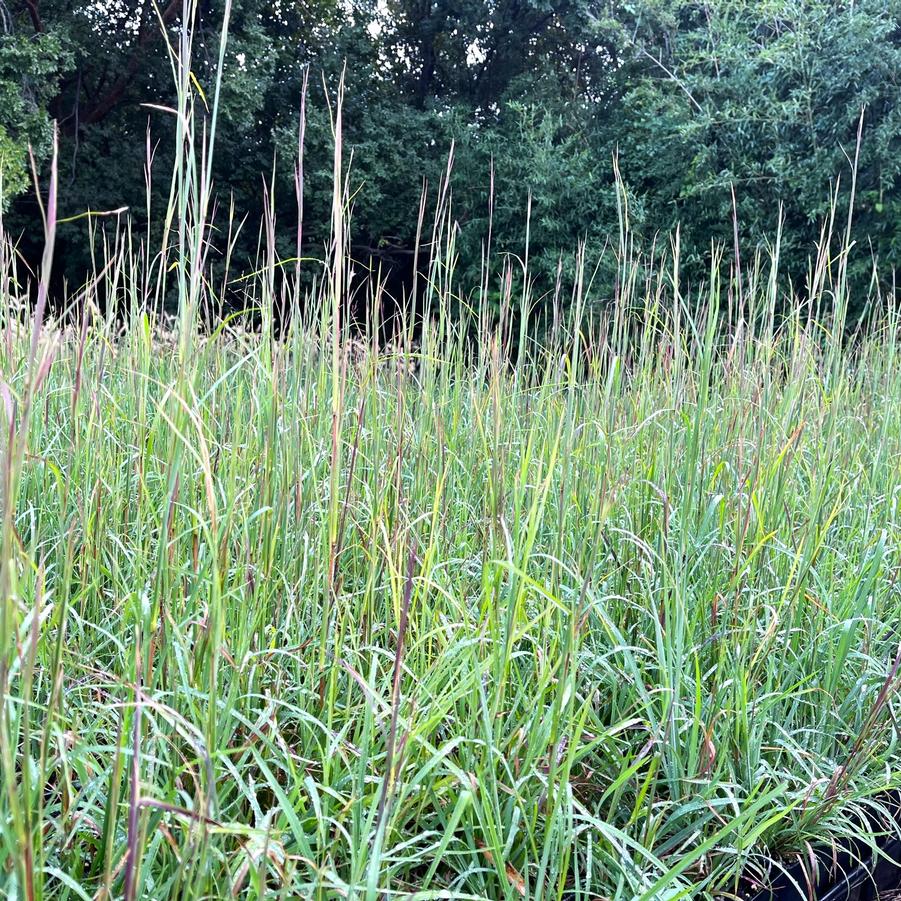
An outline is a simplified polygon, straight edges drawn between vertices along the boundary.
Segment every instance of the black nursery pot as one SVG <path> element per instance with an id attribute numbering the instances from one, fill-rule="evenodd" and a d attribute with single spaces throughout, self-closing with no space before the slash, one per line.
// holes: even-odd
<path id="1" fill-rule="evenodd" d="M 893 834 L 877 840 L 878 852 L 862 841 L 851 842 L 838 850 L 824 848 L 816 850 L 818 879 L 814 891 L 814 901 L 877 901 L 882 892 L 901 887 L 901 840 Z M 749 896 L 749 901 L 812 901 L 802 863 L 798 862 L 775 876 L 768 887 Z M 897 823 L 901 825 L 901 797 L 893 793 L 887 804 Z M 874 822 L 874 831 L 879 831 L 878 824 Z"/>

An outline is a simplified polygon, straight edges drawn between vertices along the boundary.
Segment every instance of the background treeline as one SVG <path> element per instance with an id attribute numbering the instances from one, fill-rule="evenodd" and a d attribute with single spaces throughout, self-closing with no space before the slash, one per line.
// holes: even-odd
<path id="1" fill-rule="evenodd" d="M 901 103 L 901 0 L 636 0 L 620 3 L 531 0 L 234 0 L 214 172 L 222 216 L 248 217 L 231 259 L 235 268 L 254 265 L 261 216 L 268 201 L 276 218 L 279 251 L 285 259 L 297 256 L 298 180 L 303 190 L 302 253 L 321 257 L 330 228 L 333 158 L 329 105 L 344 70 L 343 158 L 350 161 L 354 256 L 362 263 L 382 262 L 397 293 L 409 287 L 423 184 L 428 184 L 427 221 L 454 148 L 451 198 L 460 284 L 478 284 L 490 214 L 492 250 L 523 256 L 528 232 L 529 267 L 538 298 L 570 267 L 581 242 L 589 263 L 602 259 L 623 218 L 640 241 L 667 247 L 678 223 L 684 272 L 702 279 L 712 241 L 746 257 L 775 240 L 781 223 L 780 264 L 800 282 L 837 189 L 840 209 L 847 203 L 859 123 L 864 110 L 854 209 L 854 237 L 869 250 L 856 255 L 854 277 L 867 281 L 875 258 L 886 280 L 901 246 Z M 150 221 L 159 229 L 169 192 L 174 118 L 167 111 L 174 88 L 164 29 L 176 43 L 183 13 L 181 0 L 154 5 L 152 0 L 0 0 L 0 155 L 8 230 L 19 235 L 25 257 L 35 253 L 41 211 L 30 193 L 26 147 L 33 144 L 39 163 L 50 147 L 52 119 L 59 124 L 61 219 L 128 206 L 140 236 Z M 223 0 L 201 4 L 193 82 L 199 109 L 205 105 L 216 62 Z M 88 221 L 100 229 L 104 220 L 82 218 L 59 226 L 56 270 L 76 284 L 89 265 Z M 307 78 L 302 179 L 297 175 L 300 110 Z M 614 290 L 601 265 L 598 292 Z M 622 190 L 614 185 L 617 160 Z"/>

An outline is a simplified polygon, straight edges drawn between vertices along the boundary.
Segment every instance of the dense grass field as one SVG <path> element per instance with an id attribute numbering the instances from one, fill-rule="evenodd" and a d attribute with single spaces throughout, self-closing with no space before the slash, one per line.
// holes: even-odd
<path id="1" fill-rule="evenodd" d="M 167 332 L 146 312 L 40 329 L 8 317 L 2 343 L 4 513 L 2 655 L 2 876 L 8 898 L 621 898 L 730 897 L 811 846 L 859 831 L 859 815 L 897 784 L 898 559 L 901 399 L 897 318 L 889 307 L 851 342 L 799 313 L 776 324 L 765 278 L 746 286 L 748 315 L 738 330 L 728 327 L 714 291 L 674 300 L 672 269 L 661 261 L 647 292 L 622 297 L 608 318 L 561 326 L 553 344 L 523 350 L 515 367 L 503 355 L 504 324 L 463 329 L 437 314 L 412 343 L 345 340 L 328 307 L 281 338 L 227 324 L 213 334 Z M 101 278 L 133 300 L 143 279 L 125 241 L 112 248 Z M 264 301 L 271 269 L 254 282 Z"/>
<path id="2" fill-rule="evenodd" d="M 775 252 L 740 269 L 714 256 L 708 281 L 690 288 L 680 281 L 677 251 L 642 257 L 624 229 L 613 255 L 620 274 L 611 297 L 599 298 L 583 265 L 537 341 L 520 312 L 538 301 L 512 263 L 487 258 L 483 287 L 467 294 L 454 282 L 452 219 L 443 200 L 432 233 L 425 320 L 385 341 L 347 324 L 349 199 L 336 109 L 334 239 L 305 294 L 296 265 L 274 253 L 278 223 L 264 222 L 259 270 L 240 276 L 209 251 L 213 189 L 207 178 L 216 120 L 197 137 L 187 35 L 176 49 L 180 135 L 161 249 L 118 219 L 97 226 L 94 276 L 53 308 L 47 297 L 56 223 L 55 171 L 45 192 L 47 250 L 33 309 L 26 304 L 28 278 L 7 240 L 2 241 L 0 629 L 0 878 L 5 898 L 554 899 L 558 901 L 738 898 L 819 845 L 872 832 L 887 791 L 898 787 L 899 567 L 901 423 L 898 310 L 874 293 L 865 326 L 849 328 L 848 245 L 828 227 L 806 284 L 789 293 Z M 204 329 L 197 322 L 228 284 L 239 286 L 250 311 Z M 282 305 L 299 311 L 277 335 L 270 311 Z M 179 309 L 174 324 L 157 314 L 173 298 Z"/>

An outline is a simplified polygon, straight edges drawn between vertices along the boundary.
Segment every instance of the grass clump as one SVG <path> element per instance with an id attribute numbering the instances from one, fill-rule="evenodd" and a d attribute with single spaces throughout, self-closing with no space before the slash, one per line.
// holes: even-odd
<path id="1" fill-rule="evenodd" d="M 712 304 L 703 323 L 648 310 L 638 334 L 613 321 L 592 355 L 572 343 L 507 366 L 495 332 L 475 355 L 458 330 L 426 327 L 416 347 L 330 345 L 299 320 L 285 339 L 227 328 L 192 343 L 189 365 L 138 310 L 119 331 L 105 319 L 69 332 L 44 328 L 36 343 L 9 328 L 4 341 L 4 396 L 12 443 L 5 446 L 8 524 L 4 546 L 3 855 L 10 896 L 299 897 L 658 898 L 734 889 L 764 858 L 855 831 L 857 818 L 896 782 L 897 538 L 901 393 L 894 312 L 849 352 L 797 316 L 776 328 L 729 336 Z M 107 270 L 135 279 L 123 244 Z"/>

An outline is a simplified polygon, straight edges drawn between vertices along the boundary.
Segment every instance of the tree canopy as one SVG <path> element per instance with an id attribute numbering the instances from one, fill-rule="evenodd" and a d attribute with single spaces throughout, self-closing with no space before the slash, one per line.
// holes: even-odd
<path id="1" fill-rule="evenodd" d="M 650 241 L 680 225 L 685 259 L 701 271 L 712 241 L 732 245 L 736 230 L 745 253 L 773 240 L 781 224 L 785 261 L 800 278 L 834 195 L 846 203 L 861 121 L 854 234 L 889 269 L 901 248 L 899 193 L 901 0 L 707 0 L 637 0 L 627 3 L 574 0 L 354 0 L 243 0 L 233 5 L 215 175 L 218 194 L 252 219 L 262 213 L 263 183 L 275 173 L 272 191 L 284 256 L 296 252 L 294 173 L 300 111 L 305 82 L 304 244 L 320 248 L 328 235 L 333 152 L 328 105 L 343 72 L 345 157 L 350 159 L 354 252 L 403 268 L 414 246 L 423 184 L 433 205 L 453 147 L 452 199 L 461 274 L 474 280 L 491 213 L 494 248 L 522 254 L 528 226 L 531 272 L 546 291 L 581 243 L 595 257 L 617 231 L 617 190 L 628 196 L 631 228 Z M 47 156 L 53 119 L 59 124 L 63 215 L 128 206 L 138 223 L 164 199 L 173 125 L 164 110 L 174 92 L 167 47 L 181 26 L 182 2 L 18 0 L 0 8 L 0 158 L 8 226 L 28 236 L 37 208 L 28 191 L 27 147 L 41 160 Z M 215 69 L 223 1 L 205 0 L 198 7 L 195 87 L 201 96 Z M 82 222 L 63 232 L 62 264 L 75 280 L 88 257 Z M 250 234 L 241 252 L 250 260 L 255 244 Z M 614 160 L 618 161 L 623 184 L 614 184 Z"/>

